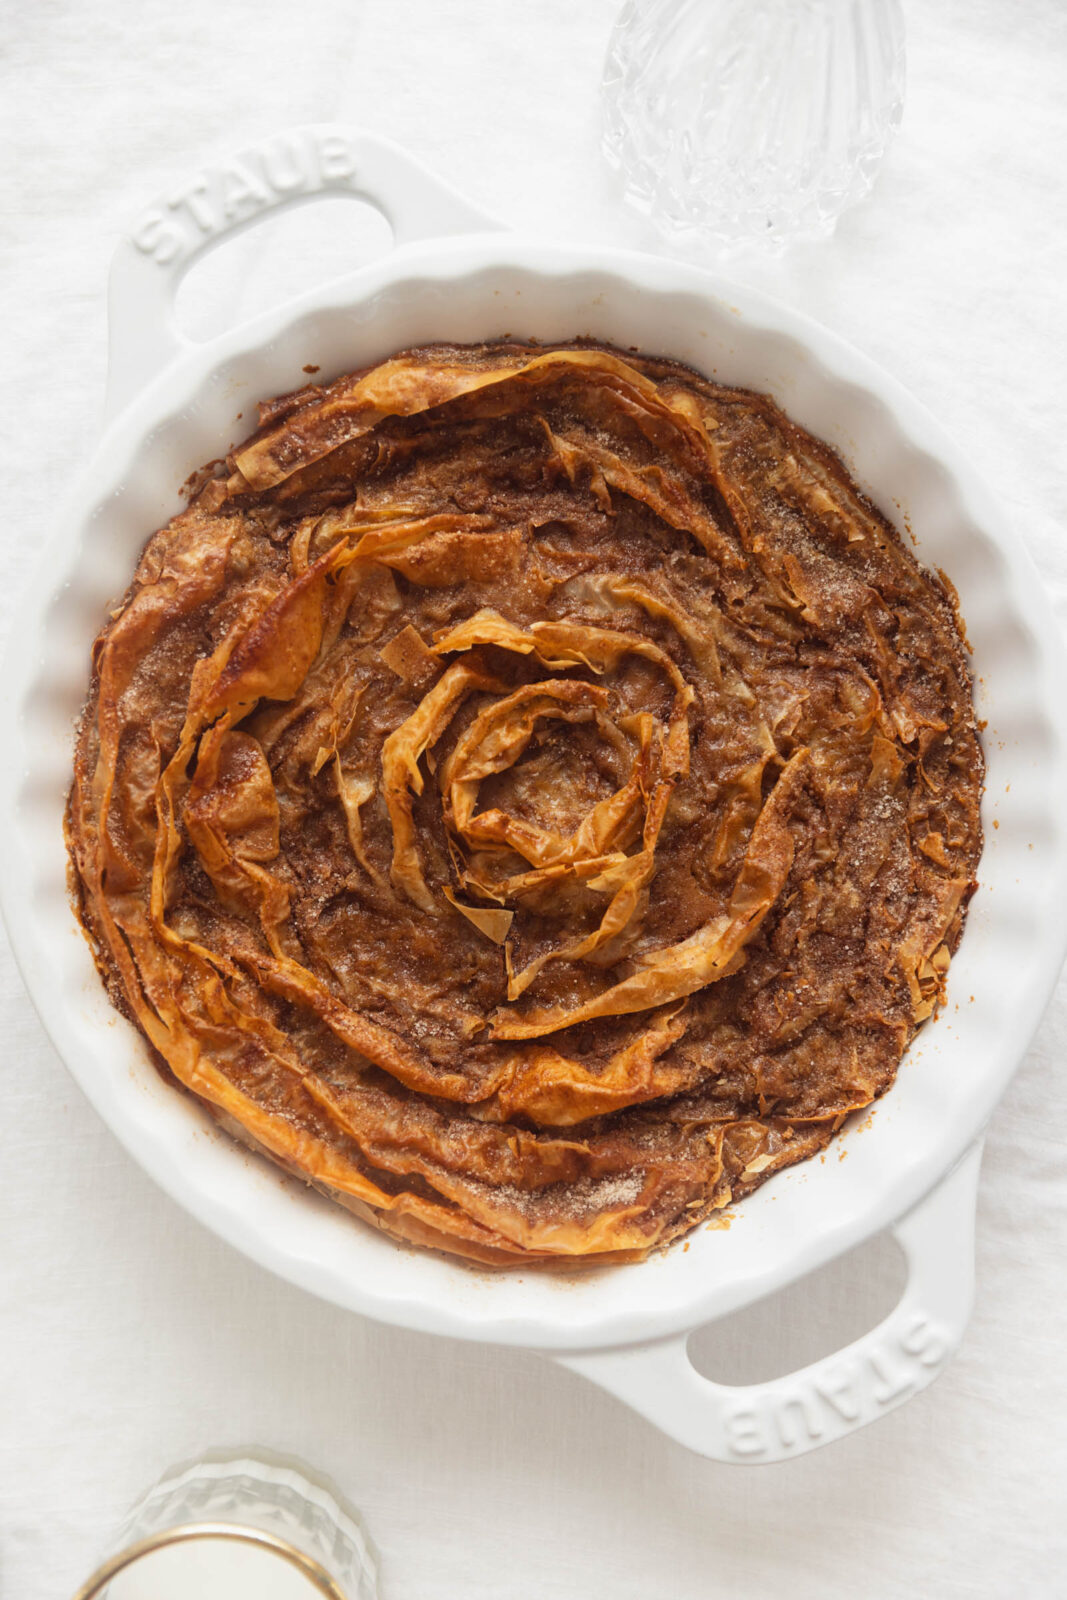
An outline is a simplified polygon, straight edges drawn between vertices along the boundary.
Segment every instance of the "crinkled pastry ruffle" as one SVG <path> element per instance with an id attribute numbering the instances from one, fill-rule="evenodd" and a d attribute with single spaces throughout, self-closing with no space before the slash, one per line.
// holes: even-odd
<path id="1" fill-rule="evenodd" d="M 95 642 L 91 691 L 79 731 L 67 827 L 82 917 L 111 996 L 144 1033 L 162 1065 L 239 1137 L 398 1237 L 494 1265 L 634 1260 L 824 1145 L 843 1118 L 887 1090 L 911 1036 L 937 1005 L 976 877 L 982 761 L 959 625 L 944 585 L 923 571 L 831 453 L 761 396 L 712 385 L 682 367 L 585 344 L 544 347 L 428 347 L 262 406 L 260 431 L 205 475 L 187 510 L 149 539 L 129 590 Z"/>

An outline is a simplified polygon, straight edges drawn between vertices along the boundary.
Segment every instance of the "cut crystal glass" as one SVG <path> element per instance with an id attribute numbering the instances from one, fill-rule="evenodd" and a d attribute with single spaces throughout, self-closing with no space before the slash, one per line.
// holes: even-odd
<path id="1" fill-rule="evenodd" d="M 675 241 L 709 242 L 727 250 L 757 244 L 777 251 L 791 242 L 830 234 L 841 212 L 867 194 L 902 113 L 905 80 L 904 21 L 901 0 L 625 0 L 608 47 L 602 90 L 604 152 L 621 175 L 626 197 Z"/>

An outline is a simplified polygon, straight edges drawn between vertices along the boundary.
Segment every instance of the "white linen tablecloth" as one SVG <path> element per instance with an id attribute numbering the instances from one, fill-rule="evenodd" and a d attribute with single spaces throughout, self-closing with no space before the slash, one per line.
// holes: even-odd
<path id="1" fill-rule="evenodd" d="M 258 1443 L 303 1456 L 333 1476 L 364 1514 L 382 1554 L 385 1600 L 699 1600 L 998 1597 L 1015 1592 L 1039 1600 L 1067 1594 L 1065 1303 L 1067 988 L 1064 983 L 990 1130 L 980 1192 L 977 1308 L 961 1352 L 932 1390 L 862 1433 L 798 1462 L 744 1471 L 693 1458 L 594 1387 L 530 1354 L 473 1347 L 377 1326 L 318 1302 L 253 1266 L 188 1218 L 126 1157 L 68 1079 L 29 1003 L 6 945 L 0 948 L 0 1251 L 0 1593 L 8 1600 L 69 1596 L 128 1504 L 168 1465 L 213 1445 Z M 597 92 L 603 49 L 619 0 L 181 0 L 12 0 L 2 9 L 4 403 L 0 409 L 5 479 L 0 544 L 0 617 L 9 617 L 55 503 L 96 444 L 105 371 L 105 271 L 119 231 L 159 190 L 294 121 L 349 120 L 395 137 L 499 217 L 547 235 L 659 248 L 646 226 L 621 208 L 599 154 Z M 1014 517 L 1067 623 L 1064 162 L 1067 157 L 1067 9 L 1062 0 L 910 0 L 906 118 L 872 198 L 844 218 L 834 239 L 742 273 L 836 329 L 902 378 L 966 446 Z M 808 1359 L 875 1321 L 892 1287 L 891 1254 L 877 1244 L 716 1333 L 721 1372 L 739 1379 Z M 184 306 L 193 327 L 246 314 L 315 269 L 282 231 L 281 265 L 244 239 L 203 269 Z M 314 231 L 324 272 L 376 233 L 327 209 Z"/>

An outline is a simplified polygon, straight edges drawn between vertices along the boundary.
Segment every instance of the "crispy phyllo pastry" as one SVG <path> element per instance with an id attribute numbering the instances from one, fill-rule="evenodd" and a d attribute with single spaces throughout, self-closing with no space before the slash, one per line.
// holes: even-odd
<path id="1" fill-rule="evenodd" d="M 91 690 L 79 729 L 67 827 L 79 910 L 112 1000 L 144 1033 L 159 1065 L 239 1138 L 398 1238 L 492 1265 L 631 1261 L 685 1233 L 780 1170 L 823 1149 L 845 1117 L 888 1090 L 907 1044 L 938 1004 L 976 878 L 983 765 L 960 626 L 946 584 L 923 570 L 831 452 L 760 395 L 714 385 L 679 365 L 582 343 L 553 347 L 426 346 L 262 406 L 260 430 L 200 478 L 189 507 L 148 540 L 128 591 L 95 642 Z"/>

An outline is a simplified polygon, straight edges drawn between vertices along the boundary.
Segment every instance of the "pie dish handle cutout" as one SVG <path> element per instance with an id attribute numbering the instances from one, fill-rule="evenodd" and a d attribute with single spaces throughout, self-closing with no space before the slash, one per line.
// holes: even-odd
<path id="1" fill-rule="evenodd" d="M 898 1304 L 880 1324 L 850 1345 L 794 1373 L 758 1385 L 730 1386 L 704 1378 L 690 1363 L 687 1346 L 692 1330 L 666 1339 L 621 1348 L 556 1356 L 559 1361 L 617 1396 L 686 1448 L 711 1459 L 736 1464 L 763 1464 L 799 1456 L 863 1427 L 914 1396 L 933 1381 L 962 1341 L 973 1303 L 975 1211 L 982 1145 L 980 1140 L 922 1202 L 889 1229 L 905 1254 L 907 1283 Z"/>
<path id="2" fill-rule="evenodd" d="M 374 205 L 392 228 L 394 248 L 432 237 L 502 231 L 505 225 L 471 202 L 392 141 L 342 124 L 313 124 L 281 132 L 198 174 L 149 205 L 115 250 L 109 281 L 109 352 L 105 419 L 112 420 L 151 379 L 194 345 L 174 327 L 174 302 L 183 276 L 198 258 L 268 215 L 328 196 L 350 197 Z"/>

